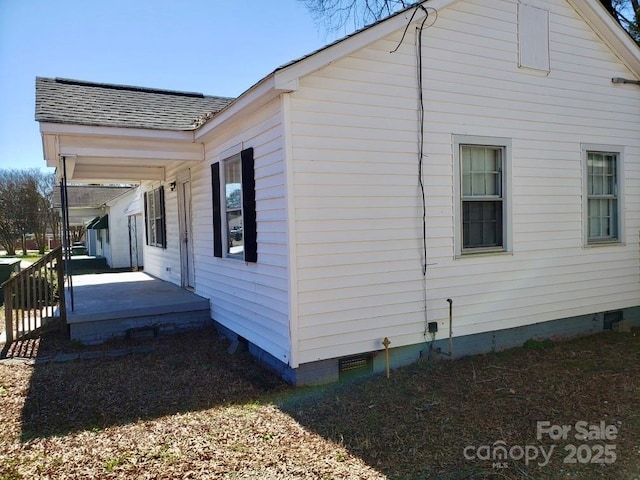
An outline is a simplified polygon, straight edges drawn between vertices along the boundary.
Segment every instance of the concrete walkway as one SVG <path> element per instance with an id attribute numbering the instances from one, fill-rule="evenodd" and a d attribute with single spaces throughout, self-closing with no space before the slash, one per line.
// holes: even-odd
<path id="1" fill-rule="evenodd" d="M 146 315 L 157 315 L 169 312 L 191 311 L 195 303 L 209 309 L 209 301 L 191 292 L 168 282 L 157 279 L 143 272 L 122 272 L 73 276 L 74 308 L 72 312 L 69 293 L 67 296 L 67 323 L 91 322 Z"/>

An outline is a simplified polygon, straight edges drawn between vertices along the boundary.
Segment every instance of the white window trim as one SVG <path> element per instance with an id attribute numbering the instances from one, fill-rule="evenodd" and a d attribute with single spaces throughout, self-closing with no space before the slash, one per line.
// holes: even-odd
<path id="1" fill-rule="evenodd" d="M 244 260 L 244 248 L 242 253 L 230 253 L 228 245 L 229 243 L 229 232 L 227 216 L 226 193 L 226 163 L 233 161 L 238 161 L 242 171 L 242 165 L 241 152 L 239 151 L 225 158 L 221 162 L 221 168 L 220 177 L 221 187 L 220 185 L 221 195 L 222 236 L 223 244 L 223 257 L 235 260 Z M 241 216 L 244 225 L 244 206 L 242 200 L 242 191 L 241 189 L 240 210 Z"/>
<path id="2" fill-rule="evenodd" d="M 582 223 L 583 245 L 586 248 L 609 246 L 625 245 L 625 211 L 624 200 L 625 196 L 624 175 L 624 147 L 617 145 L 595 144 L 581 144 L 582 170 Z M 597 152 L 616 153 L 618 156 L 618 162 L 616 166 L 617 179 L 618 221 L 618 239 L 614 240 L 594 242 L 589 242 L 588 234 L 589 230 L 588 226 L 588 168 L 587 164 L 588 158 L 588 152 Z"/>
<path id="3" fill-rule="evenodd" d="M 512 161 L 512 144 L 510 138 L 466 135 L 460 135 L 454 134 L 452 137 L 454 173 L 454 258 L 468 258 L 480 255 L 498 255 L 512 252 L 512 183 L 511 179 Z M 483 146 L 496 146 L 504 148 L 503 183 L 503 248 L 489 249 L 480 248 L 475 251 L 466 250 L 463 254 L 462 228 L 462 213 L 461 184 L 462 180 L 460 158 L 460 146 L 465 144 Z"/>

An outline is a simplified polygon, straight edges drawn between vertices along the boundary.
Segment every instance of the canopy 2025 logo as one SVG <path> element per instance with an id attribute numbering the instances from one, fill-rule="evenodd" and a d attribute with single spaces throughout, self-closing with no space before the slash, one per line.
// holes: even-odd
<path id="1" fill-rule="evenodd" d="M 525 465 L 535 462 L 541 467 L 548 465 L 555 451 L 560 452 L 564 451 L 563 462 L 567 464 L 613 464 L 616 460 L 616 445 L 612 443 L 618 436 L 618 426 L 609 424 L 604 421 L 594 424 L 584 421 L 579 421 L 571 425 L 566 424 L 556 425 L 548 421 L 538 421 L 536 427 L 536 440 L 548 439 L 559 442 L 575 441 L 583 443 L 570 443 L 563 445 L 554 444 L 548 445 L 509 445 L 501 439 L 490 445 L 466 446 L 463 450 L 464 459 L 469 460 L 491 461 L 493 469 L 501 469 L 508 468 L 510 461 L 524 461 Z"/>

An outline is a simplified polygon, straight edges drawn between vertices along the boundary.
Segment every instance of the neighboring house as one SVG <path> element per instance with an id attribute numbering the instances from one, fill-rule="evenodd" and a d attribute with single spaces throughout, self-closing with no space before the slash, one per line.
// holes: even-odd
<path id="1" fill-rule="evenodd" d="M 127 209 L 135 202 L 139 205 L 140 192 L 138 188 L 126 186 L 78 185 L 67 185 L 67 194 L 70 227 L 85 227 L 84 242 L 89 255 L 103 257 L 111 268 L 138 268 L 142 266 L 142 253 L 138 251 L 143 240 L 141 225 L 142 210 L 138 207 L 137 211 L 127 213 Z M 55 208 L 61 209 L 60 187 L 55 187 L 53 202 Z"/>
<path id="2" fill-rule="evenodd" d="M 67 199 L 69 214 L 69 222 L 71 226 L 85 226 L 96 217 L 104 214 L 104 207 L 108 201 L 130 189 L 131 187 L 95 185 L 68 185 L 67 190 Z M 55 186 L 53 193 L 53 207 L 60 210 L 62 206 L 60 186 Z"/>
<path id="3" fill-rule="evenodd" d="M 108 219 L 109 228 L 106 232 L 109 237 L 109 252 L 105 257 L 109 266 L 116 269 L 129 268 L 136 271 L 143 266 L 144 224 L 142 205 L 142 192 L 140 187 L 130 189 L 106 203 L 109 212 Z"/>
<path id="4" fill-rule="evenodd" d="M 529 338 L 572 335 L 604 329 L 622 318 L 640 322 L 640 87 L 613 78 L 640 79 L 640 50 L 596 0 L 496 1 L 433 0 L 424 4 L 430 14 L 413 7 L 274 71 L 234 100 L 186 93 L 43 78 L 36 79 L 36 118 L 39 122 L 48 166 L 66 165 L 68 181 L 143 181 L 146 226 L 144 255 L 145 271 L 210 298 L 212 319 L 249 342 L 252 352 L 282 372 L 289 381 L 301 384 L 335 379 L 342 368 L 361 363 L 384 369 L 383 339 L 389 337 L 393 366 L 417 360 L 433 342 L 445 350 L 452 330 L 454 355 L 512 347 Z M 416 33 L 422 24 L 421 43 Z"/>

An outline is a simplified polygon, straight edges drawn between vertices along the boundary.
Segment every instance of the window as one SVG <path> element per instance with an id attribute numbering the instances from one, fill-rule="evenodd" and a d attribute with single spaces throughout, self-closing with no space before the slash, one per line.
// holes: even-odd
<path id="1" fill-rule="evenodd" d="M 224 162 L 225 205 L 226 219 L 226 236 L 227 256 L 241 258 L 244 256 L 242 201 L 241 186 L 242 188 L 241 161 L 240 156 L 238 155 L 225 161 Z"/>
<path id="2" fill-rule="evenodd" d="M 621 203 L 621 172 L 622 164 L 621 160 L 622 150 L 611 147 L 584 146 L 586 185 L 586 244 L 595 244 L 620 242 L 622 230 Z"/>
<path id="3" fill-rule="evenodd" d="M 145 192 L 144 199 L 144 204 L 146 224 L 146 244 L 152 246 L 166 248 L 165 210 L 164 205 L 164 190 L 162 186 L 151 191 Z"/>
<path id="4" fill-rule="evenodd" d="M 253 149 L 249 148 L 212 165 L 213 218 L 214 236 L 214 256 L 241 259 L 247 262 L 257 262 L 257 242 L 255 186 Z"/>
<path id="5" fill-rule="evenodd" d="M 510 153 L 510 141 L 506 139 L 464 136 L 454 136 L 456 168 L 456 196 L 457 200 L 456 211 L 456 255 L 489 252 L 500 252 L 508 250 L 509 215 L 507 166 Z"/>

